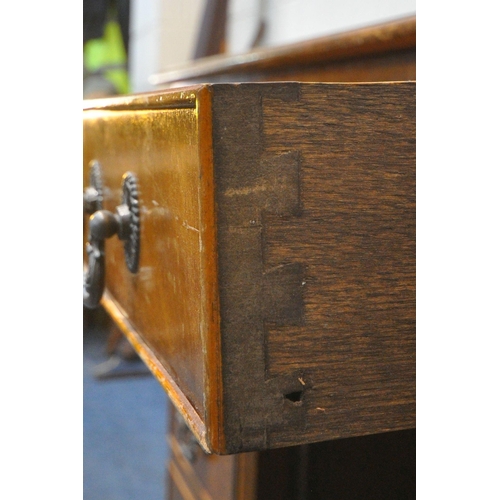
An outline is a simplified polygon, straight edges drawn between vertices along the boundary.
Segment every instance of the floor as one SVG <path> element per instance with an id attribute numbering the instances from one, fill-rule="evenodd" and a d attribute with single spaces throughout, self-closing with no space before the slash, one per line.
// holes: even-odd
<path id="1" fill-rule="evenodd" d="M 84 500 L 164 500 L 166 487 L 165 466 L 168 456 L 168 450 L 166 442 L 167 416 L 167 397 L 160 385 L 147 371 L 141 361 L 122 362 L 122 366 L 133 367 L 135 374 L 126 376 L 117 369 L 113 372 L 105 372 L 109 357 L 107 350 L 110 332 L 109 320 L 102 310 L 92 314 L 84 313 L 83 366 L 84 370 L 83 385 L 83 470 Z M 109 378 L 99 378 L 98 373 L 119 374 Z"/>

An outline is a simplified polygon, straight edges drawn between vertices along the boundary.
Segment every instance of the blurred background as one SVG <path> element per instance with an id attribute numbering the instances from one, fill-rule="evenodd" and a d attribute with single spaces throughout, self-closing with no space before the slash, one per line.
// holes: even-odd
<path id="1" fill-rule="evenodd" d="M 223 53 L 228 55 L 244 53 L 259 47 L 273 47 L 317 38 L 415 15 L 416 9 L 416 0 L 353 0 L 346 2 L 337 0 L 84 0 L 84 95 L 97 94 L 95 73 L 106 73 L 106 80 L 111 83 L 102 82 L 103 92 L 131 93 L 149 91 L 156 88 L 150 81 L 151 76 L 202 57 Z"/>
<path id="2" fill-rule="evenodd" d="M 160 499 L 164 498 L 165 465 L 169 455 L 166 439 L 167 421 L 167 403 L 164 391 L 142 362 L 130 351 L 129 347 L 102 308 L 91 311 L 84 311 L 83 340 L 83 499 L 88 500 L 119 500 Z"/>

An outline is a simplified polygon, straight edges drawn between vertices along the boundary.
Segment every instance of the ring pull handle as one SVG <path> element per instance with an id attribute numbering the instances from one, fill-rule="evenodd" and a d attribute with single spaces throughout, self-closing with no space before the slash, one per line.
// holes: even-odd
<path id="1" fill-rule="evenodd" d="M 83 281 L 83 306 L 89 309 L 93 309 L 98 306 L 104 290 L 105 270 L 104 240 L 91 240 L 86 245 L 86 250 L 88 257 L 88 262 L 86 271 L 84 272 Z"/>
<path id="2" fill-rule="evenodd" d="M 123 192 L 121 205 L 115 208 L 115 214 L 107 210 L 98 210 L 91 215 L 89 222 L 89 240 L 87 244 L 88 262 L 87 270 L 84 275 L 83 292 L 83 303 L 86 308 L 96 308 L 99 304 L 104 290 L 105 274 L 105 240 L 115 235 L 123 241 L 127 267 L 133 273 L 137 272 L 139 265 L 140 235 L 140 225 L 138 191 L 137 179 L 134 174 L 126 173 L 123 178 L 122 188 Z"/>

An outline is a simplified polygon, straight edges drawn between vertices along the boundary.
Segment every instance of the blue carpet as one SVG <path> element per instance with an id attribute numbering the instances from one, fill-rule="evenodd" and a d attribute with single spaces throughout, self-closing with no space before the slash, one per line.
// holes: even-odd
<path id="1" fill-rule="evenodd" d="M 166 443 L 167 423 L 167 396 L 155 378 L 151 376 L 130 377 L 99 380 L 92 374 L 95 367 L 107 360 L 106 343 L 109 331 L 101 321 L 92 321 L 84 327 L 83 362 L 84 373 L 83 400 L 83 472 L 84 500 L 161 500 L 165 499 L 166 465 L 169 451 Z"/>

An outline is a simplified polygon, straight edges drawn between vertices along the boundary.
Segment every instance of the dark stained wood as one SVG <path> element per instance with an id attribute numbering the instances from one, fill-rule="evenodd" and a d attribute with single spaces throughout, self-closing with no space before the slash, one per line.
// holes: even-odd
<path id="1" fill-rule="evenodd" d="M 198 500 L 233 500 L 238 478 L 237 473 L 240 477 L 244 471 L 238 470 L 239 456 L 219 456 L 206 454 L 198 444 L 194 436 L 184 422 L 181 414 L 171 407 L 171 420 L 168 439 L 171 451 L 171 459 L 168 466 L 168 471 L 170 487 L 170 493 L 169 498 L 174 495 L 174 490 L 177 489 L 183 492 L 183 498 L 192 498 Z M 251 500 L 247 496 L 240 500 Z"/>
<path id="2" fill-rule="evenodd" d="M 416 80 L 416 17 L 410 17 L 399 20 L 333 35 L 287 45 L 255 49 L 247 53 L 231 55 L 218 55 L 207 57 L 172 68 L 160 74 L 153 75 L 150 80 L 154 84 L 165 88 L 176 84 L 217 82 L 256 81 L 314 81 L 318 82 L 355 81 L 375 82 L 380 81 Z"/>
<path id="3" fill-rule="evenodd" d="M 313 82 L 371 82 L 416 80 L 416 53 L 415 48 L 391 51 L 385 53 L 361 56 L 329 63 L 320 63 L 305 65 L 291 66 L 287 68 L 275 70 L 271 73 L 265 72 L 241 75 L 240 81 L 290 81 Z"/>
<path id="4" fill-rule="evenodd" d="M 106 243 L 109 260 L 107 293 L 102 303 L 162 384 L 205 450 L 225 455 L 412 428 L 415 424 L 415 82 L 348 84 L 269 83 L 207 85 L 92 103 L 85 110 L 84 165 L 97 158 L 105 170 L 105 208 L 112 209 L 120 203 L 120 176 L 129 169 L 138 173 L 141 191 L 141 257 L 139 273 L 132 276 L 125 267 L 121 243 L 116 239 Z"/>
<path id="5" fill-rule="evenodd" d="M 210 497 L 219 500 L 330 500 L 373 499 L 396 500 L 416 498 L 416 433 L 413 429 L 283 448 L 225 456 L 205 455 L 199 446 L 193 454 L 185 444 L 191 446 L 194 437 L 184 424 L 180 423 L 173 407 L 169 439 L 172 444 L 172 455 L 168 466 L 169 486 L 169 500 L 177 498 L 198 499 Z M 184 494 L 176 496 L 177 490 L 183 490 Z"/>
<path id="6" fill-rule="evenodd" d="M 415 84 L 318 85 L 293 84 L 285 85 L 221 85 L 214 88 L 214 158 L 217 192 L 218 243 L 226 453 L 269 448 L 413 427 L 415 418 Z"/>
<path id="7" fill-rule="evenodd" d="M 306 472 L 307 482 L 307 499 L 322 500 L 345 500 L 370 498 L 389 500 L 416 499 L 416 429 L 408 429 L 403 431 L 384 433 L 367 436 L 325 442 L 307 445 L 308 459 Z"/>

